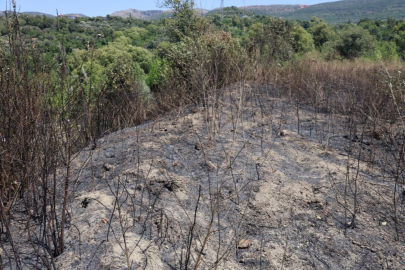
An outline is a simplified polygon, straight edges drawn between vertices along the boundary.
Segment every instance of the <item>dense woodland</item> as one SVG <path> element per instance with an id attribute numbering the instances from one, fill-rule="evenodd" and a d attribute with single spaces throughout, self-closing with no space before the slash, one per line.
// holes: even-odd
<path id="1" fill-rule="evenodd" d="M 75 153 L 85 147 L 94 148 L 99 138 L 110 132 L 143 123 L 175 108 L 192 104 L 206 106 L 207 96 L 219 94 L 218 90 L 242 82 L 275 87 L 294 104 L 306 104 L 335 113 L 356 115 L 361 119 L 373 119 L 375 125 L 381 121 L 400 122 L 405 102 L 404 95 L 405 21 L 392 19 L 382 21 L 364 18 L 357 23 L 328 24 L 315 16 L 309 21 L 286 20 L 267 16 L 259 16 L 244 12 L 226 12 L 204 17 L 195 15 L 191 1 L 169 1 L 165 4 L 174 10 L 173 17 L 154 21 L 147 21 L 109 16 L 103 17 L 71 19 L 10 13 L 0 17 L 0 206 L 0 236 L 12 241 L 9 213 L 13 212 L 15 205 L 33 210 L 42 232 L 35 241 L 43 243 L 37 254 L 44 256 L 37 262 L 52 265 L 51 258 L 64 253 L 64 232 L 67 220 L 66 209 L 70 184 L 69 171 Z M 403 157 L 398 155 L 396 180 L 403 185 L 402 169 L 405 164 Z M 348 100 L 333 103 L 327 98 L 332 93 L 344 93 Z M 55 178 L 57 168 L 63 168 L 68 176 L 62 180 Z M 404 142 L 391 137 L 398 151 L 404 151 Z M 13 250 L 15 264 L 23 269 L 17 250 Z M 53 193 L 55 186 L 63 187 L 64 193 L 57 197 Z M 405 215 L 396 211 L 395 216 L 399 219 Z M 394 201 L 399 200 L 399 194 L 395 190 Z"/>

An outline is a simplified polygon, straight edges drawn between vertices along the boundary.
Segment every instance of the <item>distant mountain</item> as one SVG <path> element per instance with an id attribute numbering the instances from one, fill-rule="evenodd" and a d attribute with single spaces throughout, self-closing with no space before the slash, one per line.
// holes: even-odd
<path id="1" fill-rule="evenodd" d="M 126 9 L 128 10 L 119 11 L 112 13 L 111 16 L 114 16 L 126 18 L 130 17 L 138 19 L 151 20 L 161 19 L 165 17 L 170 17 L 173 11 L 169 10 L 154 10 L 142 11 L 134 9 Z M 201 15 L 205 15 L 209 10 L 197 8 L 195 10 L 197 14 Z"/>
<path id="2" fill-rule="evenodd" d="M 44 15 L 48 17 L 55 17 L 54 15 L 46 14 L 47 13 L 35 12 L 22 12 L 19 14 L 25 14 L 35 16 L 40 16 Z M 0 11 L 0 16 L 4 16 L 7 12 L 8 13 L 10 14 L 14 12 L 11 10 L 7 10 L 9 11 Z"/>
<path id="3" fill-rule="evenodd" d="M 293 12 L 302 8 L 304 6 L 296 5 L 258 5 L 254 6 L 234 7 L 226 7 L 222 10 L 219 8 L 217 8 L 207 12 L 206 15 L 213 15 L 217 13 L 221 13 L 226 16 L 233 15 L 244 15 L 248 16 L 255 15 L 268 15 L 276 17 L 281 17 L 285 15 Z"/>
<path id="4" fill-rule="evenodd" d="M 54 15 L 38 12 L 34 12 L 28 11 L 30 12 L 21 12 L 21 14 L 24 14 L 36 16 L 39 15 L 37 16 L 42 16 L 44 15 L 48 17 L 55 17 Z"/>
<path id="5" fill-rule="evenodd" d="M 330 23 L 335 23 L 351 21 L 356 22 L 363 18 L 378 19 L 386 19 L 389 17 L 399 19 L 405 19 L 405 0 L 342 0 L 344 1 L 331 2 L 313 5 L 303 9 L 300 9 L 285 15 L 284 17 L 291 19 L 309 20 L 314 16 L 321 18 Z"/>
<path id="6" fill-rule="evenodd" d="M 214 9 L 209 11 L 206 13 L 205 12 L 205 16 L 211 16 L 217 14 L 221 14 L 224 16 L 235 16 L 233 15 L 242 16 L 249 16 L 256 15 L 251 11 L 243 9 L 233 6 L 229 7 L 224 7 L 223 9 L 219 8 Z"/>
<path id="7" fill-rule="evenodd" d="M 121 17 L 126 18 L 130 17 L 138 19 L 153 19 L 154 17 L 158 17 L 162 15 L 165 12 L 161 10 L 154 10 L 142 11 L 134 9 L 126 9 L 128 10 L 119 11 L 112 13 L 111 16 Z"/>
<path id="8" fill-rule="evenodd" d="M 277 17 L 281 17 L 285 15 L 301 9 L 302 7 L 299 5 L 255 5 L 257 6 L 252 6 L 238 7 L 241 9 L 253 12 L 256 15 L 269 15 Z"/>
<path id="9" fill-rule="evenodd" d="M 228 7 L 224 8 L 224 12 L 228 15 L 234 15 L 232 14 L 243 15 L 263 15 L 282 16 L 290 13 L 296 10 L 301 9 L 301 5 L 264 5 L 262 6 L 248 6 L 236 8 L 234 7 Z M 144 11 L 133 9 L 126 9 L 128 10 L 119 11 L 112 13 L 111 16 L 116 16 L 126 18 L 131 17 L 133 18 L 149 20 L 160 19 L 164 17 L 169 17 L 173 11 L 152 10 Z M 217 13 L 221 13 L 221 9 L 217 8 L 212 10 L 209 10 L 197 8 L 196 12 L 201 15 L 212 15 Z"/>
<path id="10" fill-rule="evenodd" d="M 210 10 L 200 8 L 196 8 L 193 10 L 195 10 L 197 14 L 202 15 L 208 14 L 206 13 L 210 11 Z"/>
<path id="11" fill-rule="evenodd" d="M 89 17 L 83 14 L 77 13 L 72 13 L 70 14 L 59 14 L 60 17 L 64 17 L 72 19 L 77 18 L 87 18 Z"/>
<path id="12" fill-rule="evenodd" d="M 32 11 L 27 11 L 29 12 L 21 12 L 18 14 L 22 14 L 36 16 L 57 17 L 54 15 L 53 15 L 45 13 Z M 83 14 L 77 13 L 73 13 L 75 14 L 59 14 L 60 17 L 75 18 L 84 18 L 89 17 Z M 4 15 L 6 11 L 0 11 L 0 16 L 4 16 Z M 12 11 L 7 11 L 8 13 L 12 13 Z"/>

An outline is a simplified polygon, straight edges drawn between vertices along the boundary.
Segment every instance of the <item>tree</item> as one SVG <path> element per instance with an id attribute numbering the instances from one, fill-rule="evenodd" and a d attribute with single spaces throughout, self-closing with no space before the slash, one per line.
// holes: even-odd
<path id="1" fill-rule="evenodd" d="M 268 17 L 263 23 L 259 22 L 259 23 L 252 24 L 249 30 L 249 49 L 251 53 L 259 54 L 263 57 L 265 61 L 271 61 L 275 59 L 288 59 L 292 50 L 292 46 L 294 42 L 292 35 L 292 29 L 293 25 L 289 24 L 285 20 Z"/>
<path id="2" fill-rule="evenodd" d="M 321 21 L 316 21 L 316 23 L 311 26 L 308 31 L 312 34 L 315 46 L 318 48 L 320 48 L 327 42 L 332 40 L 336 37 L 335 33 L 325 22 Z"/>
<path id="3" fill-rule="evenodd" d="M 194 10 L 194 0 L 164 0 L 163 5 L 165 7 L 173 9 L 173 18 L 169 21 L 170 23 L 169 27 L 170 31 L 170 36 L 172 40 L 176 41 L 180 41 L 184 37 L 189 37 L 193 36 L 196 37 L 200 35 L 205 31 L 208 26 L 207 20 L 197 16 Z"/>
<path id="4" fill-rule="evenodd" d="M 369 56 L 373 54 L 376 48 L 376 41 L 374 37 L 366 30 L 358 26 L 351 26 L 339 32 L 339 36 L 335 46 L 336 50 L 342 57 L 351 59 L 356 57 L 363 56 Z"/>
<path id="5" fill-rule="evenodd" d="M 397 24 L 393 29 L 394 35 L 395 33 L 395 37 L 394 39 L 396 44 L 398 48 L 399 53 L 403 56 L 405 55 L 405 22 L 404 22 Z"/>
<path id="6" fill-rule="evenodd" d="M 297 25 L 293 28 L 292 33 L 292 35 L 295 42 L 293 47 L 294 47 L 295 52 L 302 53 L 308 52 L 313 50 L 315 48 L 314 43 L 314 41 L 312 37 L 302 26 L 298 25 Z"/>

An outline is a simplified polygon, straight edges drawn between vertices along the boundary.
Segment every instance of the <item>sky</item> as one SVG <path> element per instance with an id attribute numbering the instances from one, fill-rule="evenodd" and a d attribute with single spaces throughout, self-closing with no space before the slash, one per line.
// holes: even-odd
<path id="1" fill-rule="evenodd" d="M 17 8 L 20 12 L 33 11 L 41 12 L 55 15 L 57 9 L 59 14 L 80 13 L 90 16 L 105 16 L 114 12 L 131 8 L 142 10 L 152 10 L 159 9 L 159 2 L 163 2 L 163 0 L 17 0 Z M 225 6 L 240 6 L 259 5 L 282 4 L 307 4 L 311 5 L 326 2 L 331 2 L 335 0 L 225 0 Z M 221 0 L 195 0 L 196 6 L 206 9 L 211 9 L 219 7 Z M 6 10 L 6 6 L 9 7 L 10 0 L 0 0 L 4 3 L 0 8 L 0 10 Z"/>

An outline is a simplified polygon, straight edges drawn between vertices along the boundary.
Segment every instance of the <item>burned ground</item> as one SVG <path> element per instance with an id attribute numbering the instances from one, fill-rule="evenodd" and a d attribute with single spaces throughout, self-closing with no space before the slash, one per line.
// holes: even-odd
<path id="1" fill-rule="evenodd" d="M 190 268 L 209 269 L 403 269 L 405 265 L 402 211 L 404 200 L 397 202 L 394 216 L 393 193 L 398 191 L 393 178 L 386 175 L 390 158 L 381 160 L 369 158 L 376 148 L 386 151 L 382 142 L 359 125 L 354 133 L 347 133 L 347 116 L 316 111 L 310 107 L 296 105 L 272 96 L 264 90 L 241 86 L 224 90 L 218 98 L 210 101 L 203 107 L 187 107 L 149 123 L 110 134 L 99 140 L 96 148 L 82 150 L 74 160 L 74 183 L 70 192 L 69 218 L 65 252 L 54 260 L 58 269 L 186 269 Z M 24 259 L 28 264 L 30 259 L 28 255 Z M 16 225 L 13 230 L 24 229 Z M 24 238 L 18 241 L 23 246 Z"/>

